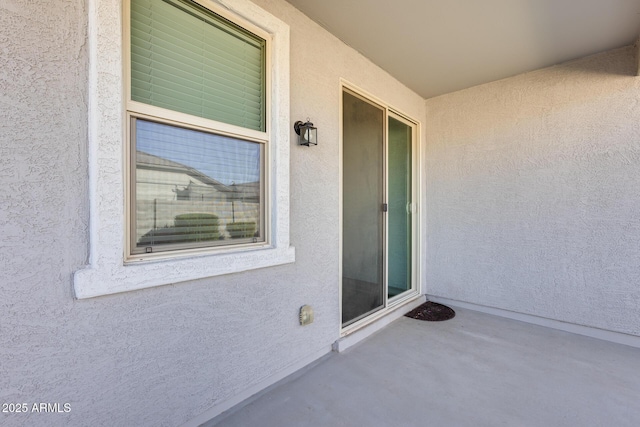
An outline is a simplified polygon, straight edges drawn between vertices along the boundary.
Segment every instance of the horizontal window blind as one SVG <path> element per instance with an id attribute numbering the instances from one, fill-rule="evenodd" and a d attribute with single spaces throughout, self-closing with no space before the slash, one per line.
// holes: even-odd
<path id="1" fill-rule="evenodd" d="M 265 40 L 245 30 L 200 6 L 187 0 L 131 0 L 131 100 L 255 130 L 265 131 Z"/>

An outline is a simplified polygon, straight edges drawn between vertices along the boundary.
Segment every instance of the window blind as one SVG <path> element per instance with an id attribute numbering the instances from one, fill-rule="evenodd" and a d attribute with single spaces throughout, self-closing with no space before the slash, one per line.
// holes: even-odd
<path id="1" fill-rule="evenodd" d="M 188 0 L 131 0 L 131 100 L 259 131 L 265 131 L 265 40 Z"/>

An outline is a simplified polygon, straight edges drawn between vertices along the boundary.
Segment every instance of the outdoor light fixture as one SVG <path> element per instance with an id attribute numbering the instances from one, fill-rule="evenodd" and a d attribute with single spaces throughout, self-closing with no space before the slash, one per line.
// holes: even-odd
<path id="1" fill-rule="evenodd" d="M 309 121 L 308 117 L 307 120 L 304 124 L 302 121 L 296 121 L 294 125 L 294 129 L 297 135 L 299 135 L 298 139 L 299 145 L 311 146 L 312 145 L 317 145 L 317 128 Z"/>

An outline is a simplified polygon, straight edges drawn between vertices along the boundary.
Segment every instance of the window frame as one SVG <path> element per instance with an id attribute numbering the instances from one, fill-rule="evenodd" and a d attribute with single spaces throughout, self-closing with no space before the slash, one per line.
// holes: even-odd
<path id="1" fill-rule="evenodd" d="M 88 265 L 74 273 L 74 297 L 81 299 L 290 263 L 295 261 L 295 250 L 289 243 L 289 96 L 289 26 L 248 0 L 194 0 L 200 5 L 265 39 L 266 104 L 265 133 L 172 111 L 168 118 L 165 109 L 130 100 L 130 23 L 129 19 L 130 1 L 89 0 L 89 29 L 88 33 L 89 55 L 89 249 Z M 264 141 L 264 163 L 263 169 L 265 242 L 161 252 L 141 257 L 130 257 L 130 195 L 131 160 L 129 136 L 132 105 L 135 117 L 177 125 L 211 132 L 214 124 L 214 133 L 238 138 Z"/>

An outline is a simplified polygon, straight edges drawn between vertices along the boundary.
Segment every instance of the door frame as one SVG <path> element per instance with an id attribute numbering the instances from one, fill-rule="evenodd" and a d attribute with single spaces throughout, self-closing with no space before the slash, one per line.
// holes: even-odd
<path id="1" fill-rule="evenodd" d="M 420 143 L 421 137 L 421 127 L 420 122 L 380 99 L 344 79 L 340 79 L 339 92 L 339 269 L 338 273 L 339 289 L 340 336 L 346 336 L 385 316 L 398 307 L 421 297 L 422 280 L 421 275 L 420 255 L 423 240 L 421 231 L 422 227 L 421 210 L 421 184 L 422 180 Z M 414 131 L 412 137 L 412 252 L 412 289 L 393 298 L 388 299 L 388 215 L 385 215 L 383 244 L 384 252 L 383 268 L 384 272 L 384 303 L 382 308 L 346 326 L 342 325 L 342 295 L 343 285 L 342 280 L 343 264 L 343 194 L 344 177 L 343 170 L 344 152 L 343 129 L 343 95 L 345 91 L 363 100 L 379 107 L 384 111 L 384 164 L 383 168 L 384 178 L 383 200 L 388 204 L 388 122 L 390 117 L 412 126 Z"/>

